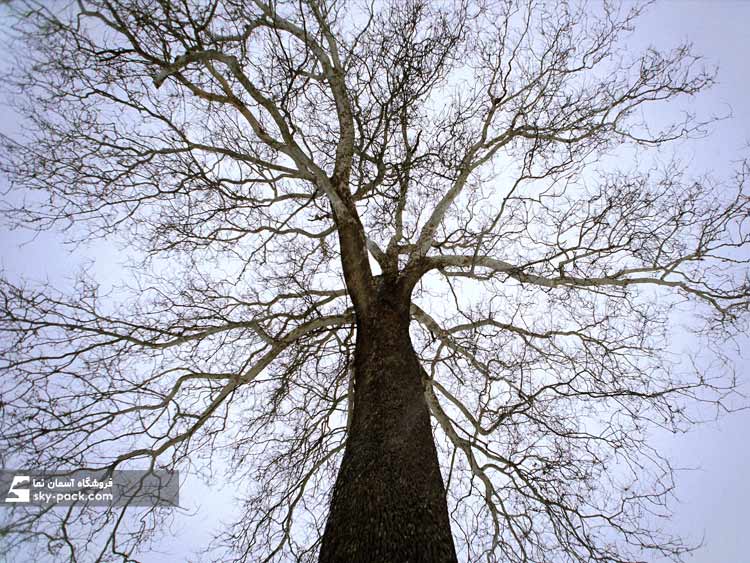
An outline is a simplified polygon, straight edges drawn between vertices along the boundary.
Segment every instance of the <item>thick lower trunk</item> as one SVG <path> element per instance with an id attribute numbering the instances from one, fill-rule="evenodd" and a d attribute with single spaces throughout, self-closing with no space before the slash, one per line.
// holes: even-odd
<path id="1" fill-rule="evenodd" d="M 444 488 L 431 429 L 428 407 L 425 401 L 418 360 L 410 342 L 408 304 L 395 305 L 380 300 L 367 319 L 359 319 L 355 359 L 355 379 L 354 408 L 345 452 L 336 483 L 319 559 L 320 563 L 452 563 L 457 561 L 450 527 Z"/>

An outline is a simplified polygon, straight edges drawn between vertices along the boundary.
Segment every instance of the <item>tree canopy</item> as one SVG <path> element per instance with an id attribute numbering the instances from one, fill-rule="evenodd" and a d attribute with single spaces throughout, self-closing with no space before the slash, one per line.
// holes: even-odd
<path id="1" fill-rule="evenodd" d="M 72 239 L 117 239 L 136 259 L 124 284 L 107 295 L 84 271 L 71 291 L 5 276 L 0 282 L 0 449 L 17 467 L 169 468 L 204 475 L 217 463 L 245 485 L 237 521 L 217 538 L 211 555 L 218 561 L 317 561 L 333 484 L 351 427 L 356 320 L 373 315 L 378 287 L 403 293 L 411 316 L 410 338 L 420 360 L 458 556 L 462 561 L 640 561 L 662 555 L 679 560 L 690 546 L 662 531 L 656 517 L 667 514 L 673 469 L 647 439 L 655 426 L 679 432 L 696 422 L 696 404 L 725 408 L 736 383 L 723 352 L 723 340 L 745 330 L 750 300 L 748 162 L 726 177 L 693 176 L 685 163 L 661 150 L 705 131 L 708 121 L 692 115 L 667 123 L 650 109 L 710 89 L 716 76 L 687 45 L 630 52 L 626 41 L 644 7 L 631 3 L 483 1 L 187 0 L 79 0 L 70 4 L 12 3 L 17 17 L 7 34 L 16 60 L 4 80 L 25 127 L 20 135 L 0 136 L 0 169 L 18 191 L 3 204 L 6 221 L 32 229 L 67 229 Z M 168 511 L 75 507 L 64 511 L 14 508 L 1 535 L 10 553 L 24 544 L 46 544 L 57 560 L 133 560 Z M 675 311 L 685 310 L 704 345 L 692 359 L 669 353 Z"/>

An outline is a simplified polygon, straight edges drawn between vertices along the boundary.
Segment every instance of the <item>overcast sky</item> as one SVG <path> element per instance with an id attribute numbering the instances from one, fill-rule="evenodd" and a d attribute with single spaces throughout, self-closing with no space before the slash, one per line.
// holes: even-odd
<path id="1" fill-rule="evenodd" d="M 677 467 L 700 467 L 694 471 L 680 472 L 676 491 L 682 503 L 676 506 L 676 527 L 697 540 L 704 536 L 706 545 L 691 558 L 696 563 L 741 563 L 749 560 L 750 542 L 748 508 L 750 504 L 750 485 L 747 480 L 750 463 L 750 413 L 744 412 L 724 417 L 721 421 L 700 427 L 690 433 L 664 442 Z M 696 1 L 676 0 L 659 4 L 650 11 L 639 30 L 639 36 L 663 46 L 685 38 L 692 40 L 696 52 L 704 55 L 709 62 L 719 64 L 719 84 L 702 98 L 700 106 L 708 111 L 722 112 L 722 108 L 731 107 L 733 118 L 718 125 L 711 138 L 698 144 L 695 149 L 696 167 L 722 172 L 744 153 L 750 152 L 750 90 L 750 1 Z M 750 345 L 746 338 L 743 358 L 738 363 L 738 375 L 746 394 L 750 391 Z"/>
<path id="2" fill-rule="evenodd" d="M 677 492 L 682 502 L 676 506 L 675 525 L 691 539 L 705 538 L 705 546 L 692 557 L 694 563 L 742 563 L 750 560 L 750 536 L 748 510 L 750 506 L 750 486 L 747 481 L 750 462 L 750 413 L 744 412 L 724 417 L 720 422 L 702 426 L 686 436 L 659 437 L 659 442 L 671 453 L 677 467 L 693 466 L 701 469 L 679 473 Z M 707 113 L 725 113 L 731 107 L 734 119 L 718 124 L 710 140 L 696 144 L 693 151 L 696 167 L 721 171 L 742 155 L 742 148 L 750 145 L 750 30 L 750 1 L 709 0 L 703 1 L 674 0 L 654 6 L 642 21 L 636 37 L 641 46 L 651 42 L 664 48 L 688 37 L 694 42 L 696 52 L 705 55 L 707 62 L 719 64 L 719 85 L 702 97 L 696 108 Z M 34 278 L 46 277 L 54 281 L 74 272 L 76 263 L 84 256 L 94 259 L 99 278 L 115 277 L 117 256 L 101 254 L 108 248 L 102 245 L 77 250 L 71 258 L 53 235 L 45 235 L 19 249 L 17 243 L 29 240 L 30 235 L 0 231 L 0 263 L 8 276 L 15 277 L 22 274 Z M 166 563 L 186 561 L 188 552 L 201 547 L 206 538 L 207 525 L 221 514 L 219 499 L 211 501 L 195 487 L 183 489 L 183 499 L 193 506 L 199 500 L 208 507 L 203 516 L 179 522 L 177 539 L 164 543 L 160 556 L 145 557 L 144 561 Z M 750 374 L 746 368 L 750 361 L 747 357 L 738 366 L 738 375 L 746 392 L 750 397 Z M 0 119 L 4 120 L 3 132 L 12 127 L 12 116 L 4 109 L 0 109 Z M 220 498 L 229 497 L 231 486 Z"/>

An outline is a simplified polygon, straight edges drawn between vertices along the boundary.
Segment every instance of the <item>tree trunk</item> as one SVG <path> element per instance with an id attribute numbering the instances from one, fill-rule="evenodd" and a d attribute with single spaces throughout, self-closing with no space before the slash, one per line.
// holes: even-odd
<path id="1" fill-rule="evenodd" d="M 354 373 L 355 388 L 353 413 L 345 451 L 335 486 L 319 559 L 319 563 L 453 563 L 457 561 L 449 521 L 444 484 L 440 473 L 421 376 L 420 366 L 409 337 L 409 299 L 398 297 L 401 292 L 382 287 L 366 319 L 358 318 Z"/>

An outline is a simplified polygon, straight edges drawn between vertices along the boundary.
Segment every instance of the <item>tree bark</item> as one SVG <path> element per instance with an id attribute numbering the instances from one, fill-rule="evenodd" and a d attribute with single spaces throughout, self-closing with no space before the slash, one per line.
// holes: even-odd
<path id="1" fill-rule="evenodd" d="M 319 558 L 319 563 L 456 563 L 457 559 L 450 527 L 444 486 L 439 467 L 421 375 L 420 365 L 409 336 L 409 297 L 400 297 L 404 292 L 382 284 L 366 318 L 358 318 L 354 373 L 355 388 L 352 418 L 343 459 L 336 482 Z"/>

